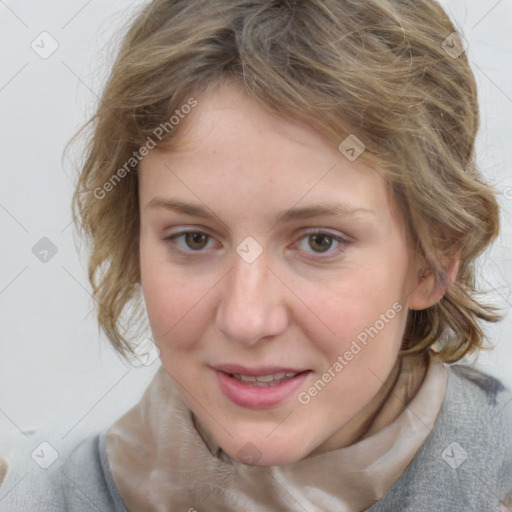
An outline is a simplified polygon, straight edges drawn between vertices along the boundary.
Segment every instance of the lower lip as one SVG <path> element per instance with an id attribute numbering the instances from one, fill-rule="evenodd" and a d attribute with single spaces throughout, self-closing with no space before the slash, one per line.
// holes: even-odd
<path id="1" fill-rule="evenodd" d="M 292 378 L 271 386 L 266 387 L 246 384 L 229 376 L 227 373 L 215 369 L 220 388 L 224 395 L 234 403 L 242 407 L 254 409 L 261 409 L 276 406 L 288 398 L 301 387 L 311 372 L 307 371 L 301 373 Z"/>

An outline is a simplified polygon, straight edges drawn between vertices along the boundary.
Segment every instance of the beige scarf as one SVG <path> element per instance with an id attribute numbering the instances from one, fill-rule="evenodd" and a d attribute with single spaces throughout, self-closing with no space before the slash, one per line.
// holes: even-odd
<path id="1" fill-rule="evenodd" d="M 245 465 L 231 458 L 202 430 L 198 432 L 192 414 L 163 368 L 159 370 L 139 403 L 108 430 L 106 448 L 110 468 L 123 502 L 129 512 L 201 512 L 318 511 L 333 510 L 351 512 L 364 510 L 380 499 L 404 471 L 430 432 L 441 408 L 446 390 L 447 376 L 446 367 L 436 358 L 430 354 L 428 359 L 416 356 L 404 356 L 393 390 L 373 421 L 368 434 L 352 445 L 317 455 L 311 455 L 291 465 L 263 467 Z"/>

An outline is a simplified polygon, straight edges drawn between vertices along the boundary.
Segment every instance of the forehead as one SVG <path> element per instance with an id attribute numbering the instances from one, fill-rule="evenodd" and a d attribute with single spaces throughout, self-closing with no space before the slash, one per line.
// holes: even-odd
<path id="1" fill-rule="evenodd" d="M 308 124 L 296 118 L 275 114 L 262 107 L 247 95 L 241 87 L 234 84 L 224 84 L 209 92 L 195 95 L 197 106 L 184 119 L 175 145 L 169 150 L 154 149 L 141 163 L 141 195 L 147 203 L 155 195 L 174 195 L 182 193 L 191 199 L 195 195 L 216 203 L 226 203 L 251 208 L 253 213 L 261 215 L 269 209 L 278 209 L 298 203 L 303 205 L 328 199 L 363 208 L 388 209 L 387 188 L 382 177 L 360 159 L 351 163 L 336 146 Z M 254 198 L 260 199 L 256 208 Z"/>
<path id="2" fill-rule="evenodd" d="M 291 162 L 314 158 L 317 168 L 332 160 L 333 153 L 338 158 L 338 152 L 333 144 L 329 145 L 323 136 L 298 117 L 271 111 L 251 98 L 241 85 L 231 82 L 217 84 L 212 90 L 193 94 L 198 104 L 182 119 L 177 135 L 170 140 L 170 148 L 176 160 L 187 160 L 216 158 L 232 162 L 236 157 L 242 160 L 239 164 L 255 162 L 261 165 L 268 161 L 278 162 L 285 160 Z"/>

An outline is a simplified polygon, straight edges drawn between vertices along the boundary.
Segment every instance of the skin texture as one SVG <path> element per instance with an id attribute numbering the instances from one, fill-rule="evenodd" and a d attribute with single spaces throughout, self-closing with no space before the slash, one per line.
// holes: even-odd
<path id="1" fill-rule="evenodd" d="M 398 371 L 397 357 L 405 327 L 407 310 L 427 308 L 441 298 L 444 290 L 437 288 L 423 261 L 412 261 L 407 245 L 404 224 L 395 212 L 382 177 L 359 159 L 351 163 L 337 148 L 309 126 L 297 120 L 277 117 L 262 109 L 235 84 L 226 84 L 210 92 L 197 95 L 198 104 L 185 120 L 179 148 L 171 150 L 154 149 L 139 165 L 141 283 L 149 320 L 162 363 L 195 416 L 196 420 L 230 456 L 242 460 L 249 442 L 257 448 L 256 465 L 290 464 L 309 455 L 345 446 L 362 437 L 370 419 L 381 404 Z M 255 410 L 234 404 L 221 392 L 213 366 L 228 363 L 252 366 L 280 366 L 311 370 L 301 389 L 276 406 Z M 360 333 L 377 322 L 395 304 L 395 314 L 317 395 L 304 405 L 297 400 L 299 391 L 304 392 L 346 352 Z M 341 203 L 371 211 L 285 220 L 276 218 L 279 212 L 321 203 Z M 148 204 L 157 197 L 191 203 L 207 208 L 213 217 L 208 219 Z M 249 264 L 235 250 L 250 235 L 263 251 Z M 188 230 L 204 233 L 209 237 L 188 237 L 166 238 Z M 320 244 L 308 237 L 313 229 L 342 239 L 320 237 Z"/>

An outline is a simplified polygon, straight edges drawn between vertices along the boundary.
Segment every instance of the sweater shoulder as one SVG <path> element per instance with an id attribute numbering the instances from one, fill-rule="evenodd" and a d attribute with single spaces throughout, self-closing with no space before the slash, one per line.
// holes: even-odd
<path id="1" fill-rule="evenodd" d="M 27 472 L 27 468 L 18 468 L 9 473 L 0 490 L 0 512 L 80 512 L 86 511 L 111 512 L 126 512 L 118 493 L 109 470 L 104 447 L 104 433 L 100 433 L 88 437 L 79 443 L 60 463 L 56 463 L 49 468 L 44 470 L 34 465 Z"/>
<path id="2" fill-rule="evenodd" d="M 85 439 L 73 450 L 61 468 L 59 479 L 59 486 L 62 490 L 64 501 L 69 504 L 67 510 L 76 511 L 88 509 L 110 512 L 126 512 L 110 472 L 105 447 L 105 431 Z"/>
<path id="3" fill-rule="evenodd" d="M 500 403 L 508 401 L 511 397 L 510 391 L 499 379 L 471 366 L 456 364 L 455 365 L 447 366 L 449 375 L 453 381 L 454 386 L 459 388 L 457 392 L 465 392 L 464 394 L 473 396 L 471 403 L 485 407 L 490 406 L 493 408 Z"/>
<path id="4" fill-rule="evenodd" d="M 472 511 L 500 512 L 512 504 L 512 395 L 500 380 L 472 367 L 458 364 L 447 366 L 448 381 L 445 399 L 433 429 L 404 473 L 380 501 L 368 509 L 373 512 L 395 509 L 419 512 L 435 510 Z"/>
<path id="5" fill-rule="evenodd" d="M 498 379 L 476 368 L 459 364 L 450 366 L 446 365 L 448 373 L 448 382 L 445 399 L 439 417 L 438 427 L 448 426 L 456 426 L 461 435 L 471 435 L 476 443 L 484 440 L 481 436 L 475 435 L 475 429 L 494 431 L 499 434 L 510 434 L 495 428 L 501 424 L 506 424 L 512 417 L 512 395 L 510 390 Z"/>

